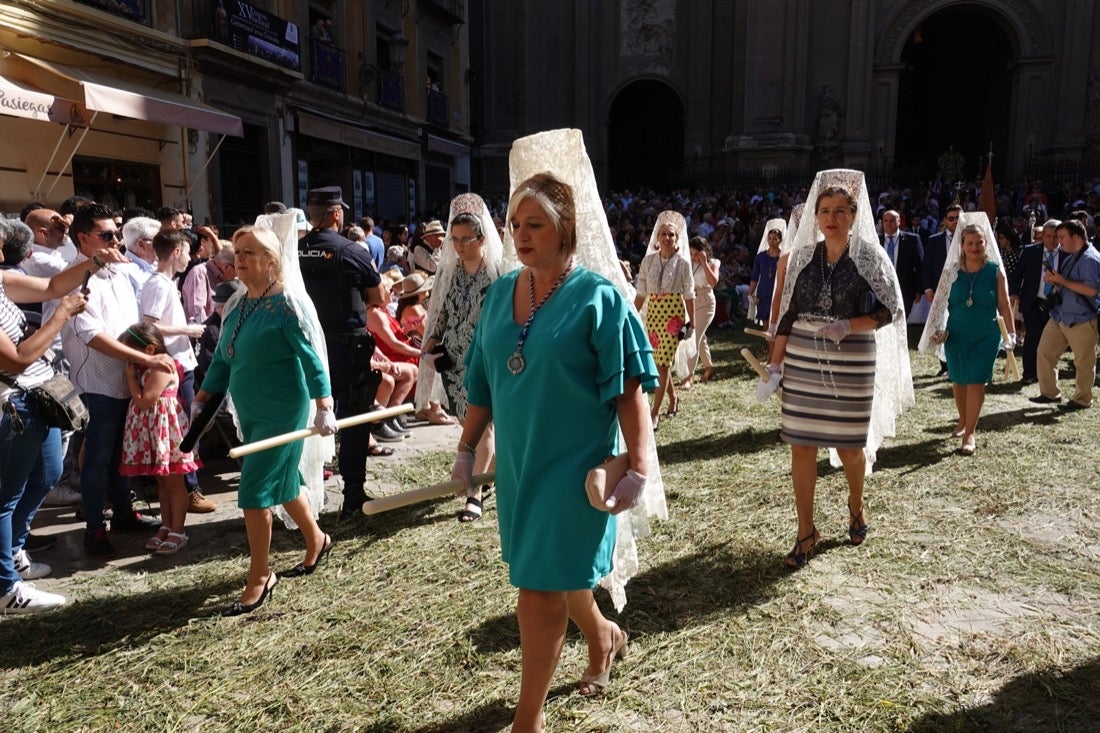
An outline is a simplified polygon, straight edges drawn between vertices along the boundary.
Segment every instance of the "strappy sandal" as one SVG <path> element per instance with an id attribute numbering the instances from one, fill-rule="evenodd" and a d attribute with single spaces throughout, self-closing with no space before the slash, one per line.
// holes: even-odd
<path id="1" fill-rule="evenodd" d="M 169 532 L 166 539 L 157 547 L 155 554 L 160 555 L 168 555 L 176 553 L 188 544 L 189 539 L 186 534 L 173 532 Z"/>
<path id="2" fill-rule="evenodd" d="M 671 418 L 676 416 L 677 414 L 680 401 L 680 397 L 673 397 L 675 398 L 670 398 L 669 405 L 667 410 L 664 416 Z"/>
<path id="3" fill-rule="evenodd" d="M 387 446 L 381 446 L 376 444 L 368 448 L 368 455 L 374 457 L 379 457 L 392 456 L 394 453 L 394 449 Z"/>
<path id="4" fill-rule="evenodd" d="M 608 663 L 603 672 L 598 675 L 583 674 L 581 678 L 578 693 L 582 696 L 588 697 L 598 695 L 604 692 L 610 686 L 610 674 L 613 663 L 616 659 L 623 659 L 626 655 L 629 637 L 628 633 L 619 629 L 622 635 L 620 640 L 613 648 L 608 658 Z"/>
<path id="5" fill-rule="evenodd" d="M 458 519 L 460 523 L 470 523 L 478 520 L 482 517 L 483 509 L 483 500 L 473 497 L 467 497 L 464 509 L 458 513 Z"/>
<path id="6" fill-rule="evenodd" d="M 145 550 L 151 552 L 155 552 L 165 540 L 169 531 L 167 527 L 163 526 L 158 529 L 156 534 L 149 538 L 144 547 Z"/>
<path id="7" fill-rule="evenodd" d="M 794 547 L 791 552 L 787 554 L 784 562 L 789 568 L 798 569 L 802 567 L 811 559 L 815 552 L 820 537 L 815 527 L 809 534 L 804 537 L 797 539 Z M 810 544 L 805 546 L 808 541 Z"/>
<path id="8" fill-rule="evenodd" d="M 853 513 L 849 504 L 850 520 L 848 530 L 851 544 L 856 545 L 860 545 L 866 538 L 868 530 L 868 526 L 866 522 L 862 520 L 864 509 L 862 505 L 859 513 Z"/>

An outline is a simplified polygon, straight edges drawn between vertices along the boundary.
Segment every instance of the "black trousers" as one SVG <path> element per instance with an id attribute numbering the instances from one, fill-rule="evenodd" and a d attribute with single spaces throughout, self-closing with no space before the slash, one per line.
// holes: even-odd
<path id="1" fill-rule="evenodd" d="M 1042 332 L 1049 318 L 1048 314 L 1042 312 L 1036 303 L 1028 310 L 1023 313 L 1023 318 L 1026 331 L 1026 335 L 1023 343 L 1019 350 L 1023 365 L 1021 375 L 1023 379 L 1037 379 L 1037 349 Z"/>

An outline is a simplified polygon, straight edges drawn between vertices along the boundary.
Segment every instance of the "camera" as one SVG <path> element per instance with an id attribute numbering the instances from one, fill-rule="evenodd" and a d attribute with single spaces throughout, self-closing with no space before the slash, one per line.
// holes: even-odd
<path id="1" fill-rule="evenodd" d="M 1060 292 L 1053 292 L 1042 299 L 1038 300 L 1037 306 L 1043 314 L 1049 315 L 1053 309 L 1062 303 L 1062 296 Z"/>

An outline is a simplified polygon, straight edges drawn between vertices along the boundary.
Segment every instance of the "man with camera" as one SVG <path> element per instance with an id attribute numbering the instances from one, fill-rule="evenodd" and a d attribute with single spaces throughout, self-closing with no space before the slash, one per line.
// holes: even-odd
<path id="1" fill-rule="evenodd" d="M 1100 254 L 1089 245 L 1084 227 L 1077 220 L 1066 220 L 1056 226 L 1057 238 L 1063 257 L 1057 268 L 1047 270 L 1042 280 L 1053 285 L 1060 299 L 1050 311 L 1050 319 L 1043 328 L 1037 351 L 1037 367 L 1040 395 L 1030 401 L 1041 404 L 1061 404 L 1061 396 L 1057 381 L 1057 364 L 1068 345 L 1073 354 L 1076 384 L 1073 398 L 1060 406 L 1065 411 L 1090 408 L 1096 371 L 1096 348 L 1098 341 L 1097 317 L 1100 312 Z"/>
<path id="2" fill-rule="evenodd" d="M 1056 228 L 1062 222 L 1052 218 L 1044 224 L 1041 241 L 1024 247 L 1021 254 L 1021 264 L 1009 286 L 1013 302 L 1013 309 L 1022 315 L 1026 336 L 1020 348 L 1022 363 L 1022 386 L 1037 383 L 1036 354 L 1041 334 L 1049 318 L 1049 314 L 1055 303 L 1051 296 L 1054 290 L 1053 283 L 1044 282 L 1043 275 L 1049 269 L 1057 271 L 1061 262 L 1062 254 L 1058 247 Z"/>

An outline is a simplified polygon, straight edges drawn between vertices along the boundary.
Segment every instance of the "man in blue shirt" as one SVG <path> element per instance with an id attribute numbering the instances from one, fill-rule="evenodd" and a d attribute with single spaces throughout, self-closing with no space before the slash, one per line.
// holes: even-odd
<path id="1" fill-rule="evenodd" d="M 366 234 L 365 243 L 370 251 L 371 259 L 374 261 L 376 270 L 381 271 L 384 262 L 385 248 L 384 242 L 374 231 L 374 222 L 373 218 L 369 216 L 365 216 L 360 220 L 360 224 Z"/>
<path id="2" fill-rule="evenodd" d="M 1096 369 L 1096 348 L 1098 341 L 1097 315 L 1100 310 L 1100 252 L 1089 246 L 1084 227 L 1077 220 L 1066 220 L 1057 225 L 1057 237 L 1063 256 L 1057 270 L 1049 270 L 1043 279 L 1057 287 L 1062 301 L 1053 308 L 1050 319 L 1044 328 L 1038 345 L 1037 366 L 1040 395 L 1030 401 L 1041 404 L 1057 404 L 1062 402 L 1057 380 L 1057 365 L 1062 353 L 1069 347 L 1074 359 L 1076 384 L 1073 399 L 1060 406 L 1064 410 L 1078 410 L 1091 407 Z"/>

